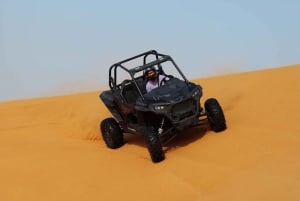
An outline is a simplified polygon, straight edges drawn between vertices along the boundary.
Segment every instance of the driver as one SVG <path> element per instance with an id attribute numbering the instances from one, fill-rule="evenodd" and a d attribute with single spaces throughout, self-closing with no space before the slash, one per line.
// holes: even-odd
<path id="1" fill-rule="evenodd" d="M 163 75 L 158 74 L 155 69 L 154 67 L 149 67 L 145 69 L 145 74 L 147 78 L 146 89 L 147 93 L 160 86 L 165 84 L 164 83 L 163 80 L 167 80 L 167 77 Z"/>

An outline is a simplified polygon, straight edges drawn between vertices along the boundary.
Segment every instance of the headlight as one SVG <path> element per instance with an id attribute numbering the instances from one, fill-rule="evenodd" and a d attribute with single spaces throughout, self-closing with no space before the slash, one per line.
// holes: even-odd
<path id="1" fill-rule="evenodd" d="M 192 91 L 192 97 L 194 97 L 198 95 L 200 91 L 198 88 L 197 91 L 196 89 L 193 93 Z"/>
<path id="2" fill-rule="evenodd" d="M 157 105 L 153 107 L 155 108 L 153 109 L 158 110 L 162 110 L 166 107 L 161 105 Z"/>
<path id="3" fill-rule="evenodd" d="M 155 110 L 162 110 L 167 109 L 169 104 L 159 104 L 155 105 L 156 104 L 152 105 L 152 108 Z"/>

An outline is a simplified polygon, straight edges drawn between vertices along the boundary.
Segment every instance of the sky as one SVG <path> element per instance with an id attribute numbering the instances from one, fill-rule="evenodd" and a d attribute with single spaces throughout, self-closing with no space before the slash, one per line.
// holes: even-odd
<path id="1" fill-rule="evenodd" d="M 108 89 L 108 69 L 112 64 L 145 51 L 153 49 L 165 54 L 171 55 L 181 69 L 189 79 L 214 76 L 226 73 L 249 71 L 300 63 L 300 22 L 300 1 L 292 0 L 281 1 L 277 0 L 252 1 L 238 0 L 212 0 L 208 1 L 196 0 L 154 0 L 150 1 L 126 0 L 112 0 L 108 1 L 98 0 L 25 0 L 0 0 L 0 101 L 14 100 L 100 90 Z"/>

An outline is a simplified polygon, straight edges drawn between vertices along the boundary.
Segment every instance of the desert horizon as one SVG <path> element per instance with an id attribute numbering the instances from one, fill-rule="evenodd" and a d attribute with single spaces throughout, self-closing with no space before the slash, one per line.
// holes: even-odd
<path id="1" fill-rule="evenodd" d="M 107 148 L 100 135 L 99 125 L 100 121 L 111 115 L 99 98 L 100 91 L 79 93 L 67 95 L 0 102 L 0 159 L 0 200 L 8 201 L 19 200 L 25 201 L 40 200 L 48 201 L 69 200 L 103 200 L 107 201 L 124 200 L 170 200 L 174 201 L 191 200 L 217 201 L 222 200 L 264 201 L 300 200 L 300 160 L 300 127 L 298 123 L 300 116 L 300 87 L 299 83 L 300 65 L 278 67 L 261 70 L 235 73 L 192 80 L 204 87 L 201 103 L 211 97 L 217 98 L 224 109 L 228 129 L 218 134 L 202 128 L 192 128 L 185 131 L 164 147 L 166 159 L 158 164 L 152 163 L 144 140 L 141 136 L 125 134 L 126 145 L 115 150 Z"/>

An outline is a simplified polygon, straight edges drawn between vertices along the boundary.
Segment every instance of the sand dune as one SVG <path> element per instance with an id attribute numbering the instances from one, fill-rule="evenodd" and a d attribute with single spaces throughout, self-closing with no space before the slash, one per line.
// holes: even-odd
<path id="1" fill-rule="evenodd" d="M 210 201 L 230 200 L 247 201 L 300 200 L 300 125 L 300 83 L 300 65 L 214 77 L 196 80 L 204 89 L 204 96 L 202 102 L 209 97 L 216 97 L 222 105 L 228 122 L 228 129 L 220 134 L 196 128 L 187 131 L 179 136 L 166 147 L 166 160 L 157 164 L 152 163 L 142 137 L 126 135 L 127 144 L 117 150 L 111 150 L 106 147 L 99 134 L 99 122 L 110 115 L 98 98 L 99 92 L 78 94 L 68 96 L 6 102 L 0 103 L 0 201 L 32 201 L 36 200 L 51 201 L 67 201 L 99 200 L 112 201 L 120 200 L 131 201 L 136 200 L 189 201 L 193 200 Z"/>

